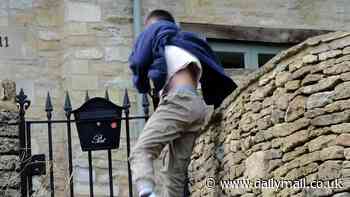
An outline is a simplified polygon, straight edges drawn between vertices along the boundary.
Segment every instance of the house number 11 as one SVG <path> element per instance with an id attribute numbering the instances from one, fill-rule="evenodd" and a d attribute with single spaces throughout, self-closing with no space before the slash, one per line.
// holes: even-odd
<path id="1" fill-rule="evenodd" d="M 6 36 L 0 36 L 0 48 L 8 48 L 9 46 L 9 38 Z"/>

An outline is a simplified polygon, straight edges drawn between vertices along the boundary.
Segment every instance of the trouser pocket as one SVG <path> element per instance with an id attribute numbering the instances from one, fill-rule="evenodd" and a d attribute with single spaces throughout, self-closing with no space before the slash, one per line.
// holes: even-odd
<path id="1" fill-rule="evenodd" d="M 160 155 L 160 158 L 162 162 L 162 165 L 160 171 L 163 172 L 168 172 L 170 168 L 170 164 L 169 149 L 169 145 L 166 145 L 162 151 Z"/>

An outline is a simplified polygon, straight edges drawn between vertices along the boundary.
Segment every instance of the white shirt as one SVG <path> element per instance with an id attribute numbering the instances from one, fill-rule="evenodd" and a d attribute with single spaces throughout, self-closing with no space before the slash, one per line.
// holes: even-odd
<path id="1" fill-rule="evenodd" d="M 168 84 L 173 75 L 180 70 L 183 69 L 190 64 L 193 63 L 197 65 L 199 72 L 195 74 L 197 75 L 196 78 L 199 85 L 199 81 L 202 74 L 202 67 L 200 62 L 199 59 L 186 50 L 176 46 L 171 45 L 167 45 L 166 47 L 165 45 L 165 56 L 167 67 L 167 79 L 165 84 L 163 88 L 160 92 L 161 95 L 164 89 Z"/>

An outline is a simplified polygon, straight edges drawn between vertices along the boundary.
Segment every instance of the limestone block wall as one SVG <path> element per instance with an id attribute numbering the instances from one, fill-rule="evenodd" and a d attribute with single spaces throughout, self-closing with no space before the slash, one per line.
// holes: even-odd
<path id="1" fill-rule="evenodd" d="M 244 26 L 265 27 L 288 28 L 338 30 L 349 30 L 349 19 L 350 15 L 345 11 L 350 9 L 350 5 L 347 1 L 341 0 L 325 0 L 321 1 L 315 0 L 310 0 L 306 1 L 300 0 L 283 1 L 265 0 L 190 0 L 149 0 L 143 2 L 144 13 L 146 13 L 154 8 L 163 8 L 171 10 L 182 22 L 190 22 Z"/>
<path id="2" fill-rule="evenodd" d="M 132 86 L 130 78 L 131 74 L 128 67 L 128 58 L 133 41 L 131 1 L 114 0 L 86 1 L 72 0 L 64 2 L 63 11 L 63 24 L 61 33 L 62 37 L 62 69 L 61 73 L 62 79 L 61 83 L 65 90 L 69 90 L 72 101 L 73 108 L 79 107 L 84 101 L 86 91 L 88 91 L 90 97 L 98 96 L 103 97 L 107 88 L 109 91 L 109 97 L 112 102 L 121 105 L 123 100 L 124 93 L 124 89 L 128 87 L 131 104 L 131 114 L 137 113 L 137 106 L 136 93 Z M 75 130 L 72 133 L 74 137 L 72 142 L 74 151 L 73 156 L 75 190 L 76 194 L 83 196 L 89 195 L 88 162 L 88 153 L 81 152 L 80 143 Z M 113 151 L 113 164 L 114 194 L 117 196 L 126 196 L 128 193 L 127 164 L 125 131 L 123 126 L 121 137 L 121 142 L 120 149 Z M 109 182 L 107 156 L 107 151 L 99 151 L 92 154 L 94 168 L 93 166 L 95 196 L 104 196 L 108 195 L 109 187 Z M 131 122 L 133 138 L 138 131 L 136 122 Z M 61 151 L 66 150 L 66 148 L 59 150 Z M 61 163 L 57 159 L 57 164 Z"/>
<path id="3" fill-rule="evenodd" d="M 237 90 L 227 98 L 222 106 L 216 110 L 201 135 L 197 140 L 193 151 L 192 160 L 188 170 L 190 176 L 192 196 L 308 196 L 350 196 L 350 47 L 350 33 L 344 32 L 338 32 L 312 38 L 287 50 L 282 52 L 257 71 L 246 77 Z M 236 188 L 220 188 L 221 180 L 250 180 L 253 185 L 257 181 L 272 179 L 279 180 L 297 180 L 304 179 L 307 186 L 318 179 L 325 183 L 338 181 L 342 183 L 342 188 L 336 186 L 319 188 L 291 187 L 263 189 L 241 185 Z M 213 187 L 213 178 L 208 181 L 208 177 L 213 177 L 217 185 Z"/>

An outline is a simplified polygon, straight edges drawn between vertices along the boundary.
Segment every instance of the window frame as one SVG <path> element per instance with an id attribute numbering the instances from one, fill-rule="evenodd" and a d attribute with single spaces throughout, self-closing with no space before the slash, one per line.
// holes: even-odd
<path id="1" fill-rule="evenodd" d="M 258 59 L 258 54 L 276 54 L 283 50 L 287 49 L 288 47 L 289 46 L 283 45 L 278 46 L 276 45 L 269 45 L 261 43 L 262 44 L 256 43 L 249 43 L 239 42 L 229 41 L 225 42 L 224 40 L 215 41 L 217 40 L 208 39 L 208 43 L 212 48 L 214 52 L 228 52 L 243 53 L 244 55 L 244 68 L 247 69 L 255 69 L 259 68 Z"/>

